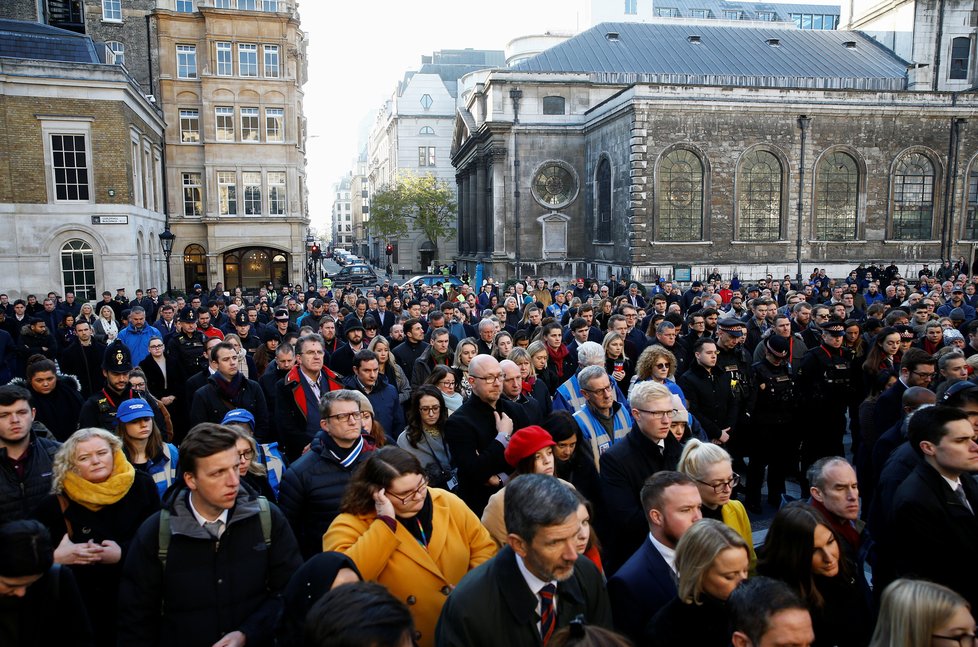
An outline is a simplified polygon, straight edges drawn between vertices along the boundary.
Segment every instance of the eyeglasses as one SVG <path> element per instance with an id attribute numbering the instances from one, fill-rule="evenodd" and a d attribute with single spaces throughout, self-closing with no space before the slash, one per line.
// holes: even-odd
<path id="1" fill-rule="evenodd" d="M 452 387 L 456 386 L 456 382 L 454 380 L 450 381 L 443 381 L 439 383 L 441 386 L 448 387 Z"/>
<path id="2" fill-rule="evenodd" d="M 586 392 L 593 393 L 611 393 L 613 389 L 610 383 L 608 386 L 591 389 L 586 389 L 581 386 L 581 390 Z"/>
<path id="3" fill-rule="evenodd" d="M 238 452 L 239 459 L 250 461 L 255 455 L 255 451 L 250 449 L 249 449 L 242 452 Z"/>
<path id="4" fill-rule="evenodd" d="M 934 378 L 937 372 L 932 372 L 910 371 L 915 375 L 919 377 L 924 378 L 929 380 Z"/>
<path id="5" fill-rule="evenodd" d="M 504 381 L 504 377 L 503 374 L 499 374 L 487 376 L 476 376 L 470 374 L 469 378 L 470 377 L 477 380 L 482 380 L 487 384 L 491 384 Z"/>
<path id="6" fill-rule="evenodd" d="M 671 365 L 667 362 L 662 362 L 664 363 L 656 363 L 653 367 L 660 369 L 670 369 Z"/>
<path id="7" fill-rule="evenodd" d="M 426 490 L 428 483 L 427 477 L 422 476 L 422 481 L 418 487 L 405 495 L 398 495 L 388 491 L 385 495 L 392 497 L 401 502 L 402 505 L 407 504 L 408 501 L 413 499 L 417 496 L 423 494 Z"/>
<path id="8" fill-rule="evenodd" d="M 734 473 L 729 480 L 718 483 L 710 483 L 695 479 L 694 480 L 699 483 L 712 488 L 714 492 L 718 494 L 727 489 L 731 490 L 739 484 L 741 479 L 740 475 Z"/>
<path id="9" fill-rule="evenodd" d="M 956 642 L 961 647 L 975 647 L 978 643 L 978 635 L 965 633 L 957 636 L 949 636 L 934 634 L 930 636 L 934 638 Z"/>
<path id="10" fill-rule="evenodd" d="M 161 344 L 152 344 L 147 347 L 151 350 L 156 349 L 163 349 L 165 345 Z"/>
<path id="11" fill-rule="evenodd" d="M 648 414 L 653 417 L 663 419 L 671 419 L 675 413 L 676 414 L 678 410 L 674 409 L 654 411 L 652 410 L 647 410 L 634 407 L 634 410 L 644 413 Z"/>
<path id="12" fill-rule="evenodd" d="M 440 405 L 432 405 L 430 406 L 420 406 L 418 410 L 422 413 L 438 413 L 441 409 Z"/>
<path id="13" fill-rule="evenodd" d="M 306 351 L 303 351 L 301 354 L 309 356 L 322 356 L 325 354 L 324 351 L 318 350 L 310 350 Z"/>
<path id="14" fill-rule="evenodd" d="M 362 419 L 363 413 L 359 411 L 354 412 L 343 413 L 327 416 L 328 419 L 332 419 L 340 422 L 352 420 L 356 420 L 358 421 Z"/>

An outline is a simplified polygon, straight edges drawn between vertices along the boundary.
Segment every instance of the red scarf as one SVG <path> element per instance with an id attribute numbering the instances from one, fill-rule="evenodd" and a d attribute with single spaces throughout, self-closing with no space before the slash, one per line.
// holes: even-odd
<path id="1" fill-rule="evenodd" d="M 528 376 L 527 379 L 522 382 L 522 394 L 528 396 L 532 395 L 533 386 L 536 380 L 535 376 Z"/>
<path id="2" fill-rule="evenodd" d="M 555 366 L 558 378 L 562 380 L 564 379 L 563 366 L 563 360 L 568 356 L 569 352 L 566 345 L 562 344 L 555 350 L 548 344 L 546 347 L 549 358 Z"/>
<path id="3" fill-rule="evenodd" d="M 852 522 L 845 520 L 840 520 L 825 508 L 823 504 L 813 498 L 811 501 L 811 505 L 822 513 L 832 530 L 858 551 L 860 544 L 860 533 L 854 526 Z"/>

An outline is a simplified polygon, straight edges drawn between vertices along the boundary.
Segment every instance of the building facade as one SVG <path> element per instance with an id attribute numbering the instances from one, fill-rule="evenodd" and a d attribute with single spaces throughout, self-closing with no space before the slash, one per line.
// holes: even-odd
<path id="1" fill-rule="evenodd" d="M 332 211 L 332 222 L 333 226 L 332 245 L 333 249 L 343 249 L 352 253 L 356 253 L 353 248 L 354 242 L 354 235 L 352 215 L 351 190 L 351 176 L 344 176 L 332 186 L 334 197 Z"/>
<path id="2" fill-rule="evenodd" d="M 690 269 L 692 278 L 703 277 L 714 267 L 744 277 L 809 273 L 814 265 L 837 272 L 869 259 L 910 265 L 970 255 L 978 240 L 978 134 L 963 121 L 975 117 L 978 102 L 972 94 L 907 92 L 906 62 L 858 32 L 784 30 L 621 23 L 601 25 L 512 68 L 479 74 L 457 118 L 453 154 L 460 199 L 460 265 L 472 273 L 478 264 L 494 276 L 605 277 L 614 272 L 645 281 Z"/>
<path id="3" fill-rule="evenodd" d="M 73 291 L 80 300 L 96 300 L 104 289 L 164 287 L 165 270 L 158 235 L 164 230 L 163 195 L 163 117 L 145 97 L 139 84 L 120 66 L 101 63 L 91 38 L 37 23 L 0 20 L 0 236 L 5 242 L 0 251 L 0 266 L 5 290 L 13 299 L 32 293 Z"/>

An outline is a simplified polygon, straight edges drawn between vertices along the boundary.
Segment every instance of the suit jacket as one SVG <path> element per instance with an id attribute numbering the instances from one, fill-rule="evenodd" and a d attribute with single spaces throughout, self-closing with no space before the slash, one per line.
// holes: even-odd
<path id="1" fill-rule="evenodd" d="M 900 577 L 908 576 L 926 579 L 945 585 L 962 595 L 973 608 L 978 608 L 978 563 L 971 555 L 978 532 L 978 518 L 962 504 L 943 477 L 929 463 L 923 462 L 916 467 L 899 488 L 894 498 L 893 523 L 886 538 L 893 548 L 887 552 L 895 558 L 896 575 Z M 971 475 L 962 475 L 961 480 L 971 509 L 978 512 L 978 484 Z"/>
<path id="2" fill-rule="evenodd" d="M 640 547 L 625 563 L 608 582 L 608 590 L 616 631 L 624 634 L 637 644 L 642 643 L 644 629 L 653 616 L 671 600 L 677 596 L 677 580 L 675 574 L 648 537 Z"/>
<path id="3" fill-rule="evenodd" d="M 436 627 L 435 642 L 436 647 L 455 647 L 542 646 L 542 641 L 538 627 L 539 617 L 536 611 L 538 597 L 530 590 L 520 572 L 512 548 L 507 546 L 495 557 L 467 574 L 448 597 Z M 557 585 L 557 614 L 555 631 L 566 626 L 579 614 L 583 615 L 587 625 L 612 628 L 612 619 L 610 606 L 600 573 L 597 568 L 588 558 L 581 556 L 577 560 L 573 575 Z"/>
<path id="4" fill-rule="evenodd" d="M 899 379 L 879 396 L 874 407 L 874 422 L 877 433 L 881 434 L 888 430 L 903 418 L 902 397 L 908 387 Z"/>
<path id="5" fill-rule="evenodd" d="M 396 322 L 396 316 L 392 311 L 387 310 L 382 313 L 378 310 L 375 310 L 367 312 L 377 321 L 379 329 L 379 334 L 388 337 L 391 326 Z"/>

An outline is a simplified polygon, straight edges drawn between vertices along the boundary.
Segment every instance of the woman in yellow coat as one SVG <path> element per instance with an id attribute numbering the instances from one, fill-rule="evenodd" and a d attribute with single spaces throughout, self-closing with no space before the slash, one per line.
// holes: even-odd
<path id="1" fill-rule="evenodd" d="M 492 557 L 496 551 L 496 544 L 476 516 L 458 497 L 447 491 L 428 487 L 424 469 L 416 457 L 401 448 L 390 446 L 374 452 L 356 471 L 348 487 L 341 507 L 342 512 L 330 526 L 323 539 L 323 550 L 341 552 L 353 560 L 364 579 L 377 581 L 408 606 L 414 618 L 417 644 L 423 647 L 433 645 L 435 626 L 446 598 L 466 573 Z"/>

